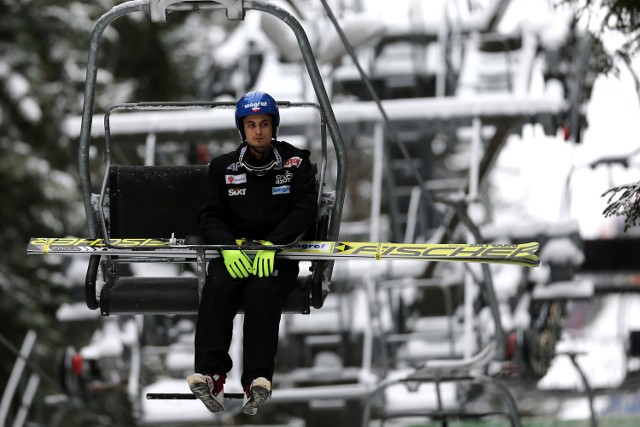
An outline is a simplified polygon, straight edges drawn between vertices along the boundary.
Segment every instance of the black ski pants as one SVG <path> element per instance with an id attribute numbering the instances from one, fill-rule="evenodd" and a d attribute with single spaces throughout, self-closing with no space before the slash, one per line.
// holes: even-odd
<path id="1" fill-rule="evenodd" d="M 243 365 L 241 382 L 244 390 L 256 377 L 264 377 L 270 381 L 272 380 L 278 343 L 279 326 L 285 298 L 294 285 L 299 272 L 298 261 L 275 259 L 274 274 L 266 278 L 261 278 L 251 275 L 245 279 L 233 279 L 229 274 L 221 257 L 210 260 L 206 282 L 200 302 L 195 337 L 195 372 L 203 374 L 218 374 L 225 375 L 231 370 L 233 363 L 229 353 L 233 330 L 233 319 L 240 308 L 244 311 L 243 335 Z"/>

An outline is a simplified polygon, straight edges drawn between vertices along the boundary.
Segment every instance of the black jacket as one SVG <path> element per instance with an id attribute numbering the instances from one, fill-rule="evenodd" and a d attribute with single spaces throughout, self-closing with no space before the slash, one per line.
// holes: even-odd
<path id="1" fill-rule="evenodd" d="M 309 151 L 301 150 L 284 141 L 274 141 L 274 145 L 281 157 L 281 163 L 262 175 L 248 171 L 240 161 L 240 154 L 246 142 L 232 152 L 216 157 L 210 162 L 208 172 L 208 184 L 205 189 L 204 204 L 199 216 L 200 229 L 204 238 L 208 244 L 235 244 L 235 239 L 242 238 L 258 240 L 267 240 L 275 244 L 291 243 L 306 229 L 314 227 L 317 214 L 317 192 L 314 171 L 309 159 Z"/>

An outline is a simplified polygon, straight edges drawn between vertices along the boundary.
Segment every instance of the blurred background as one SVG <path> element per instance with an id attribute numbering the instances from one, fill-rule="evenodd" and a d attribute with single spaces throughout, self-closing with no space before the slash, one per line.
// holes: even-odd
<path id="1" fill-rule="evenodd" d="M 637 315 L 638 263 L 637 193 L 640 161 L 640 5 L 633 1 L 475 0 L 457 1 L 292 0 L 272 2 L 297 17 L 306 31 L 348 149 L 349 178 L 340 234 L 344 241 L 448 242 L 475 239 L 503 242 L 540 241 L 543 266 L 538 269 L 494 267 L 490 270 L 433 265 L 338 263 L 326 308 L 284 318 L 276 386 L 293 392 L 310 385 L 354 385 L 357 396 L 307 397 L 298 402 L 283 392 L 257 422 L 272 425 L 358 425 L 366 411 L 373 425 L 427 425 L 440 422 L 434 387 L 412 393 L 396 385 L 373 396 L 368 390 L 431 359 L 468 360 L 499 336 L 499 355 L 478 366 L 483 374 L 504 380 L 515 397 L 525 425 L 637 425 L 640 408 L 637 374 L 640 351 L 640 320 Z M 97 19 L 122 1 L 0 0 L 0 246 L 0 391 L 0 424 L 19 426 L 241 425 L 248 422 L 231 409 L 224 416 L 212 416 L 194 402 L 147 402 L 143 397 L 148 390 L 182 392 L 176 384 L 192 367 L 193 316 L 103 316 L 84 305 L 87 260 L 79 257 L 25 255 L 29 237 L 87 236 L 88 228 L 79 184 L 78 149 L 89 39 Z M 228 20 L 223 10 L 194 12 L 172 11 L 165 22 L 152 22 L 144 11 L 119 18 L 105 31 L 101 44 L 90 157 L 96 194 L 105 171 L 102 115 L 114 104 L 125 102 L 234 101 L 251 89 L 265 90 L 278 100 L 317 101 L 294 37 L 283 23 L 249 10 L 242 21 Z M 239 142 L 230 116 L 214 124 L 194 111 L 190 118 L 149 112 L 116 114 L 112 122 L 113 163 L 129 165 L 206 164 L 213 156 L 233 149 Z M 484 385 L 453 382 L 442 389 L 446 410 L 486 414 L 481 421 L 459 421 L 460 425 L 508 425 L 500 399 Z M 317 124 L 285 110 L 281 138 L 320 155 Z M 176 274 L 165 265 L 145 266 L 156 274 Z M 336 171 L 329 161 L 329 188 Z"/>

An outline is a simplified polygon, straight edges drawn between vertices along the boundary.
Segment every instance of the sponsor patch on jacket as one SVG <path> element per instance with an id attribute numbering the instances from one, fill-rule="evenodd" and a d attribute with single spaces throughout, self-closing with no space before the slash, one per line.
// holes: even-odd
<path id="1" fill-rule="evenodd" d="M 286 173 L 280 175 L 276 175 L 275 179 L 275 183 L 276 185 L 280 185 L 285 184 L 291 182 L 291 181 L 293 177 L 293 173 L 288 171 L 284 172 Z"/>
<path id="2" fill-rule="evenodd" d="M 228 195 L 231 196 L 242 196 L 246 195 L 246 188 L 231 188 L 229 189 L 228 190 Z"/>
<path id="3" fill-rule="evenodd" d="M 283 166 L 284 167 L 294 167 L 292 166 L 299 167 L 302 161 L 302 158 L 300 157 L 294 156 L 296 157 L 292 157 L 286 160 Z"/>
<path id="4" fill-rule="evenodd" d="M 241 174 L 235 175 L 225 175 L 225 180 L 227 184 L 240 184 L 245 183 L 247 182 L 247 178 L 245 173 Z"/>
<path id="5" fill-rule="evenodd" d="M 272 187 L 272 195 L 285 194 L 286 194 L 290 193 L 291 189 L 291 186 L 289 185 L 283 185 L 285 186 Z"/>
<path id="6" fill-rule="evenodd" d="M 236 161 L 238 162 L 233 163 L 228 166 L 227 165 L 227 170 L 236 171 L 240 170 L 242 168 L 242 164 L 240 161 Z"/>

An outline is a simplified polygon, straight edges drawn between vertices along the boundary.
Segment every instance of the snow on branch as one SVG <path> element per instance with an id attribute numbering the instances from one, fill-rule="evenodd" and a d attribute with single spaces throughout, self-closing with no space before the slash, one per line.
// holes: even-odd
<path id="1" fill-rule="evenodd" d="M 636 225 L 640 219 L 640 182 L 633 184 L 627 184 L 611 188 L 601 195 L 602 197 L 609 196 L 607 201 L 608 205 L 603 212 L 604 217 L 619 216 L 625 216 L 625 232 L 630 228 Z M 611 201 L 617 196 L 619 198 L 615 201 Z"/>

